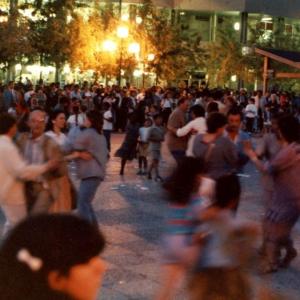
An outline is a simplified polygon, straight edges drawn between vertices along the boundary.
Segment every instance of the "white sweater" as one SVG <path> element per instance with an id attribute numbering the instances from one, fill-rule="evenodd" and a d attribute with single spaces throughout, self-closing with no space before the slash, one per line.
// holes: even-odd
<path id="1" fill-rule="evenodd" d="M 199 117 L 191 121 L 183 127 L 177 130 L 177 136 L 180 137 L 184 136 L 190 133 L 192 130 L 197 132 L 197 134 L 202 134 L 206 133 L 207 127 L 205 118 L 201 117 Z M 193 156 L 193 147 L 194 141 L 196 134 L 192 134 L 189 139 L 187 148 L 186 153 L 187 156 Z"/>
<path id="2" fill-rule="evenodd" d="M 24 188 L 23 180 L 33 180 L 37 177 L 44 173 L 47 169 L 46 164 L 38 165 L 29 165 L 24 161 L 19 152 L 17 148 L 9 137 L 5 135 L 0 135 L 0 200 L 0 204 L 21 204 L 25 203 Z"/>

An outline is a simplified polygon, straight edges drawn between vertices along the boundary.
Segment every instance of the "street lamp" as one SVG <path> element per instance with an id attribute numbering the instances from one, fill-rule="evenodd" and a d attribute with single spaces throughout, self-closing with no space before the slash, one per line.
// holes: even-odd
<path id="1" fill-rule="evenodd" d="M 143 61 L 143 68 L 142 79 L 142 83 L 144 89 L 145 83 L 145 65 L 146 63 L 144 59 Z M 151 53 L 150 52 L 147 56 L 147 61 L 150 62 L 154 61 L 155 57 L 155 54 Z"/>
<path id="2" fill-rule="evenodd" d="M 120 55 L 119 68 L 118 81 L 118 85 L 121 86 L 122 72 L 123 53 L 123 40 L 127 38 L 129 34 L 129 30 L 127 26 L 119 26 L 117 29 L 117 36 L 121 39 L 120 46 Z"/>
<path id="3" fill-rule="evenodd" d="M 110 40 L 107 40 L 103 41 L 102 47 L 104 51 L 111 52 L 115 52 L 117 48 L 117 44 L 114 41 Z"/>
<path id="4" fill-rule="evenodd" d="M 134 42 L 130 44 L 129 43 L 128 49 L 129 53 L 135 54 L 136 55 L 140 53 L 140 47 L 139 43 Z"/>
<path id="5" fill-rule="evenodd" d="M 155 54 L 150 53 L 150 55 L 149 53 L 147 59 L 149 62 L 154 61 L 155 57 Z"/>
<path id="6" fill-rule="evenodd" d="M 127 26 L 119 26 L 117 29 L 117 36 L 122 39 L 123 39 L 127 38 L 129 34 L 129 30 Z"/>
<path id="7" fill-rule="evenodd" d="M 137 24 L 141 24 L 143 21 L 142 17 L 138 16 L 136 18 L 136 22 Z"/>

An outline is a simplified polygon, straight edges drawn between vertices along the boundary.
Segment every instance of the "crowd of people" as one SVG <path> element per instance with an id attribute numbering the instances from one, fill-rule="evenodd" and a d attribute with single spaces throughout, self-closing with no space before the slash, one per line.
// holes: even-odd
<path id="1" fill-rule="evenodd" d="M 300 148 L 300 103 L 297 97 L 282 92 L 263 93 L 259 90 L 250 94 L 243 88 L 238 92 L 217 89 L 211 90 L 203 83 L 197 88 L 182 89 L 154 87 L 147 89 L 139 89 L 132 87 L 105 86 L 95 83 L 69 84 L 62 87 L 55 83 L 45 86 L 42 82 L 35 88 L 29 80 L 24 84 L 11 82 L 0 88 L 0 206 L 6 218 L 4 233 L 7 237 L 0 249 L 0 295 L 8 295 L 6 299 L 20 299 L 23 294 L 33 295 L 27 299 L 60 299 L 93 300 L 105 269 L 103 261 L 98 257 L 105 245 L 92 204 L 97 190 L 105 178 L 106 164 L 111 155 L 120 157 L 120 175 L 124 177 L 127 160 L 138 159 L 138 176 L 146 176 L 145 180 L 161 181 L 168 196 L 169 207 L 162 245 L 163 252 L 161 289 L 157 293 L 157 300 L 170 299 L 185 278 L 189 278 L 190 299 L 217 299 L 220 295 L 227 299 L 251 299 L 251 288 L 243 270 L 250 260 L 252 247 L 258 234 L 257 226 L 239 219 L 239 201 L 243 192 L 239 178 L 246 164 L 251 161 L 261 173 L 265 214 L 262 224 L 261 263 L 260 271 L 266 273 L 278 271 L 282 267 L 288 267 L 297 254 L 291 233 L 300 215 Z M 164 140 L 176 166 L 174 172 L 164 179 L 160 169 L 161 149 Z M 115 153 L 111 153 L 111 133 L 125 133 L 123 143 Z M 75 188 L 69 171 L 70 165 L 75 167 L 80 186 Z M 78 267 L 87 269 L 90 279 L 82 283 Z M 82 296 L 83 284 L 90 283 L 90 289 Z M 77 208 L 79 217 L 67 214 Z M 71 241 L 67 247 L 58 246 L 66 240 Z M 25 277 L 33 282 L 25 285 Z M 12 271 L 15 276 L 4 276 Z M 212 283 L 218 279 L 218 286 Z"/>

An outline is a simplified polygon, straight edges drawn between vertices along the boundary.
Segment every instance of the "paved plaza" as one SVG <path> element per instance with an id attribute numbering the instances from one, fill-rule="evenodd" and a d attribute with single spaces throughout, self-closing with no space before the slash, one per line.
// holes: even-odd
<path id="1" fill-rule="evenodd" d="M 107 247 L 104 253 L 104 257 L 108 263 L 108 268 L 99 299 L 110 300 L 123 300 L 131 299 L 141 300 L 152 299 L 159 285 L 160 275 L 159 263 L 160 259 L 160 237 L 163 231 L 164 217 L 167 207 L 161 184 L 136 175 L 138 162 L 134 161 L 127 165 L 124 177 L 119 176 L 120 158 L 111 157 L 108 166 L 107 177 L 99 189 L 96 197 L 95 206 L 99 220 L 100 227 L 103 231 L 107 239 Z M 241 178 L 243 185 L 243 194 L 239 214 L 245 218 L 253 221 L 260 222 L 263 212 L 263 206 L 261 198 L 260 176 L 252 165 L 247 165 L 244 174 Z M 269 275 L 263 277 L 267 284 L 272 286 L 275 293 L 280 292 L 288 293 L 285 299 L 300 299 L 300 256 L 295 259 L 290 268 L 275 274 Z M 162 168 L 162 174 L 166 175 L 174 163 L 164 145 Z M 121 144 L 124 135 L 118 134 L 112 136 L 113 153 Z M 294 233 L 296 240 L 296 247 L 300 253 L 300 224 L 298 223 Z M 176 299 L 185 299 L 184 293 L 180 292 Z M 1 227 L 3 227 L 3 217 L 1 217 Z"/>

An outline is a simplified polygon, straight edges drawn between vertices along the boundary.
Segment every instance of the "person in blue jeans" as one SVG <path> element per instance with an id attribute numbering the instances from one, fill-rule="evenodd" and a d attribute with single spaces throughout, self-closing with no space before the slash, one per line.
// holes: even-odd
<path id="1" fill-rule="evenodd" d="M 73 149 L 76 151 L 82 151 L 86 157 L 77 159 L 77 174 L 81 181 L 80 182 L 77 200 L 79 215 L 96 225 L 97 223 L 97 219 L 92 204 L 94 198 L 97 190 L 104 178 L 108 154 L 106 140 L 102 132 L 103 117 L 98 112 L 94 111 L 87 112 L 87 117 L 83 127 L 74 140 L 73 145 Z"/>

